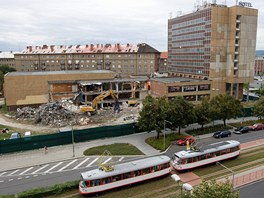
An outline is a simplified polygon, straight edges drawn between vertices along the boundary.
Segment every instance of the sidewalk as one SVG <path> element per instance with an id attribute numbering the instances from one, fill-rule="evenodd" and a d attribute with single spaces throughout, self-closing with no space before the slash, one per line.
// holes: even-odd
<path id="1" fill-rule="evenodd" d="M 83 152 L 86 149 L 98 146 L 117 143 L 129 143 L 133 145 L 143 152 L 147 156 L 159 154 L 160 152 L 152 147 L 145 143 L 145 139 L 149 137 L 156 136 L 156 132 L 152 132 L 148 133 L 147 132 L 118 137 L 95 140 L 87 142 L 81 143 L 75 143 L 74 145 L 75 157 L 73 157 L 73 144 L 53 147 L 49 147 L 47 150 L 47 154 L 45 154 L 44 149 L 33 150 L 29 151 L 19 152 L 11 154 L 6 154 L 0 155 L 0 171 L 13 169 L 15 168 L 35 165 L 70 159 L 84 157 Z"/>

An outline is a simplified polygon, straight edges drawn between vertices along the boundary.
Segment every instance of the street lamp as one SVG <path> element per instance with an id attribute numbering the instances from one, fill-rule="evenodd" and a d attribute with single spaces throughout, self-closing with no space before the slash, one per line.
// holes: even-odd
<path id="1" fill-rule="evenodd" d="M 165 120 L 164 121 L 164 151 L 166 147 L 165 144 L 165 134 L 166 126 L 166 122 L 172 125 L 172 122 Z"/>
<path id="2" fill-rule="evenodd" d="M 71 124 L 72 138 L 73 154 L 73 157 L 75 157 L 75 153 L 74 142 L 74 136 L 73 129 L 73 125 Z"/>
<path id="3" fill-rule="evenodd" d="M 234 180 L 235 172 L 229 168 L 225 166 L 219 162 L 216 162 L 217 165 L 219 165 L 223 167 L 232 173 L 232 191 L 234 191 Z"/>
<path id="4" fill-rule="evenodd" d="M 180 197 L 182 197 L 182 191 L 183 189 L 190 192 L 191 191 L 193 190 L 193 186 L 192 185 L 188 183 L 185 183 L 181 185 L 181 192 Z M 171 177 L 175 182 L 179 184 L 179 183 L 181 180 L 181 178 L 176 174 L 172 174 Z"/>

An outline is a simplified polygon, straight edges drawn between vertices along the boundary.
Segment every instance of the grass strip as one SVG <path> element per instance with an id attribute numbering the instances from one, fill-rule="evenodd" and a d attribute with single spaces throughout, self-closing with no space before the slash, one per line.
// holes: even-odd
<path id="1" fill-rule="evenodd" d="M 91 148 L 87 149 L 82 153 L 87 156 L 94 155 L 102 155 L 103 152 L 107 150 L 108 151 L 113 155 L 143 155 L 143 153 L 136 147 L 131 144 L 125 143 L 114 143 L 116 144 L 105 145 Z"/>

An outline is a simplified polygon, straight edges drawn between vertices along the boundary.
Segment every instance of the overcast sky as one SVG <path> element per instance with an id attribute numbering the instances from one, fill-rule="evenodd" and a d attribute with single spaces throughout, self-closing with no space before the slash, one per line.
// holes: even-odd
<path id="1" fill-rule="evenodd" d="M 180 11 L 184 14 L 190 13 L 194 10 L 194 6 L 199 0 L 0 0 L 0 51 L 19 51 L 23 49 L 28 45 L 41 45 L 45 44 L 52 45 L 74 45 L 81 44 L 132 43 L 136 44 L 145 42 L 160 51 L 167 51 L 167 25 L 170 12 L 174 18 Z M 245 0 L 252 3 L 253 7 L 259 10 L 258 22 L 257 45 L 257 49 L 264 49 L 264 0 Z M 235 5 L 236 0 L 217 0 L 218 5 L 224 2 L 229 6 Z M 208 0 L 207 2 L 213 2 Z"/>

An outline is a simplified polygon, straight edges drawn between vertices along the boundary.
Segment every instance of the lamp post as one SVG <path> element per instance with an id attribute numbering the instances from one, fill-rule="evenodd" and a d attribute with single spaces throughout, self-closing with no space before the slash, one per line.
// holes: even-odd
<path id="1" fill-rule="evenodd" d="M 234 180 L 235 172 L 229 168 L 225 166 L 219 162 L 216 162 L 217 165 L 219 165 L 223 167 L 232 173 L 232 191 L 234 191 Z"/>
<path id="2" fill-rule="evenodd" d="M 166 147 L 165 144 L 165 134 L 166 126 L 166 122 L 172 125 L 172 122 L 165 120 L 164 121 L 164 151 Z"/>
<path id="3" fill-rule="evenodd" d="M 182 197 L 182 193 L 183 189 L 190 192 L 190 191 L 194 190 L 193 189 L 192 185 L 188 183 L 185 183 L 181 185 L 181 190 L 180 197 Z M 179 183 L 181 180 L 181 178 L 176 174 L 172 174 L 171 177 L 175 182 L 179 184 Z"/>
<path id="4" fill-rule="evenodd" d="M 74 138 L 73 125 L 71 124 L 72 138 L 73 154 L 73 157 L 75 157 L 75 153 L 74 142 Z"/>

